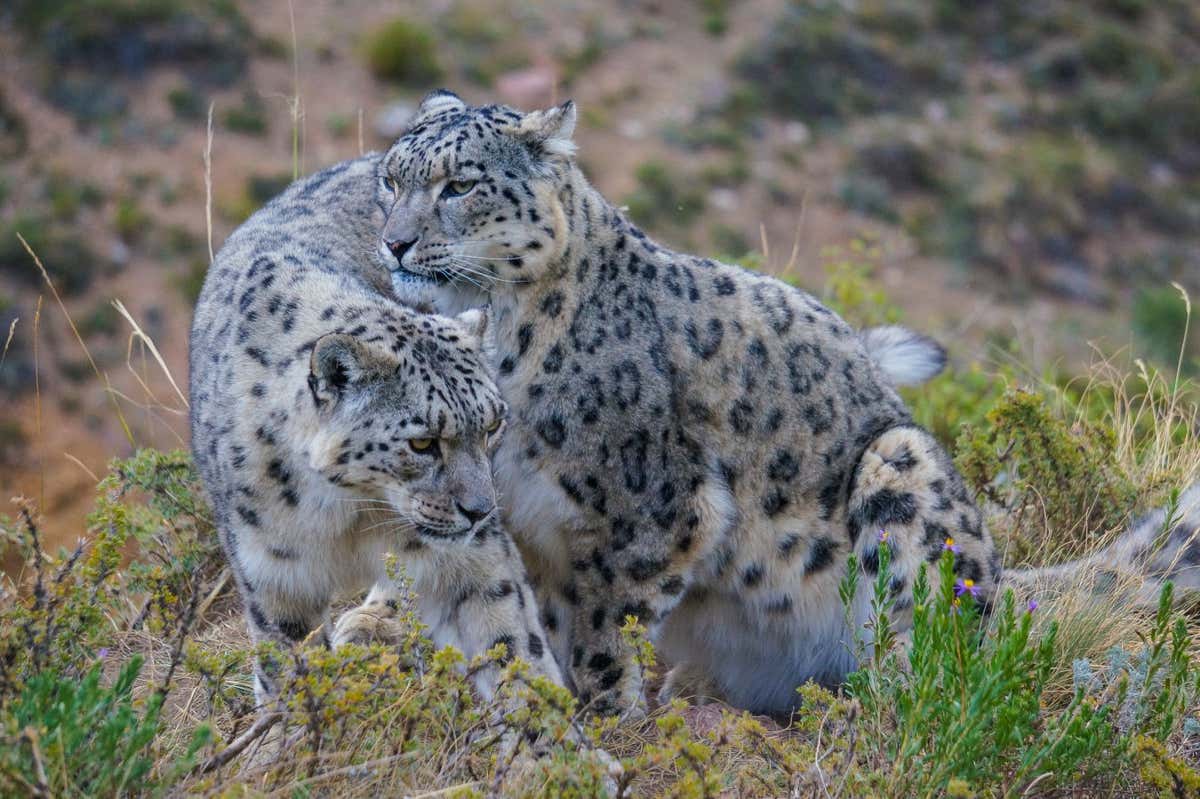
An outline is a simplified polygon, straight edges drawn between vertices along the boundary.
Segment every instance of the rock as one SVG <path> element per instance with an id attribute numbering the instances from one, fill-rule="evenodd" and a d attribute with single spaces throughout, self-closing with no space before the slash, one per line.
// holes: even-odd
<path id="1" fill-rule="evenodd" d="M 708 199 L 709 204 L 719 211 L 726 212 L 731 212 L 737 209 L 739 205 L 739 198 L 737 192 L 731 189 L 725 188 L 716 188 L 709 192 Z"/>
<path id="2" fill-rule="evenodd" d="M 1163 188 L 1169 187 L 1174 185 L 1176 181 L 1176 174 L 1169 164 L 1160 161 L 1153 164 L 1150 169 L 1150 179 L 1155 186 Z"/>
<path id="3" fill-rule="evenodd" d="M 114 239 L 110 244 L 108 250 L 108 260 L 118 268 L 123 267 L 128 264 L 131 254 L 130 249 L 126 243 L 119 239 Z"/>
<path id="4" fill-rule="evenodd" d="M 645 126 L 643 122 L 635 118 L 628 118 L 622 120 L 618 125 L 618 130 L 619 134 L 626 138 L 633 139 L 642 139 L 645 135 Z"/>
<path id="5" fill-rule="evenodd" d="M 504 103 L 526 110 L 550 107 L 555 103 L 556 95 L 557 74 L 551 66 L 542 65 L 506 72 L 497 78 L 495 84 L 497 94 Z"/>
<path id="6" fill-rule="evenodd" d="M 786 123 L 784 130 L 784 135 L 789 144 L 797 146 L 802 146 L 808 143 L 811 137 L 810 131 L 807 125 L 802 122 L 796 121 Z"/>
<path id="7" fill-rule="evenodd" d="M 375 115 L 373 125 L 376 135 L 383 139 L 394 140 L 404 133 L 416 112 L 416 105 L 403 101 L 396 101 L 385 106 Z"/>

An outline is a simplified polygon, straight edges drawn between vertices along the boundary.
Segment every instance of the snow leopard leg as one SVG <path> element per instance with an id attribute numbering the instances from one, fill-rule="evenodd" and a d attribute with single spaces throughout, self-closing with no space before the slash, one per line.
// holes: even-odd
<path id="1" fill-rule="evenodd" d="M 902 426 L 886 431 L 869 444 L 859 462 L 848 498 L 848 533 L 862 571 L 871 579 L 879 572 L 879 543 L 886 541 L 890 554 L 890 591 L 894 600 L 892 624 L 902 636 L 912 627 L 912 588 L 922 564 L 928 564 L 926 569 L 931 585 L 936 586 L 938 577 L 936 564 L 945 550 L 953 551 L 958 593 L 986 605 L 992 600 L 1001 571 L 999 555 L 979 512 L 947 454 L 930 434 L 917 426 Z"/>
<path id="2" fill-rule="evenodd" d="M 414 540 L 405 547 L 400 563 L 415 595 L 418 613 L 436 645 L 456 645 L 469 660 L 501 644 L 506 646 L 505 660 L 518 657 L 530 664 L 532 675 L 543 676 L 561 685 L 562 677 L 539 618 L 538 607 L 518 553 L 506 531 L 496 522 L 478 531 L 470 543 L 456 542 L 450 545 Z M 402 588 L 386 578 L 375 585 L 362 606 L 349 610 L 337 621 L 333 637 L 335 646 L 349 642 L 378 641 L 395 644 L 404 632 L 398 623 L 403 597 Z M 486 699 L 494 696 L 499 671 L 494 667 L 480 671 L 475 686 Z"/>
<path id="3" fill-rule="evenodd" d="M 242 599 L 249 633 L 254 644 L 273 643 L 277 651 L 256 657 L 254 687 L 256 703 L 260 710 L 268 710 L 280 693 L 279 681 L 285 672 L 288 653 L 318 628 L 319 643 L 329 644 L 327 618 L 330 596 L 312 593 L 308 581 L 259 578 L 263 574 L 281 575 L 280 565 L 295 566 L 296 554 L 281 548 L 269 547 L 262 554 L 256 538 L 260 533 L 253 518 L 241 523 L 230 521 L 221 526 L 220 538 Z"/>

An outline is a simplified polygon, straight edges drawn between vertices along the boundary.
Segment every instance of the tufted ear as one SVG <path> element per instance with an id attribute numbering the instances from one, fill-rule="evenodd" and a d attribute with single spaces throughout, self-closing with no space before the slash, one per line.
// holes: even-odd
<path id="1" fill-rule="evenodd" d="M 521 121 L 510 129 L 512 134 L 542 155 L 567 159 L 574 155 L 576 146 L 572 139 L 577 117 L 577 111 L 574 101 L 568 101 L 553 108 L 535 111 L 525 114 Z"/>
<path id="2" fill-rule="evenodd" d="M 446 112 L 463 110 L 467 108 L 466 104 L 457 94 L 445 89 L 437 89 L 427 94 L 421 102 L 409 125 L 410 128 L 415 127 L 436 115 Z"/>
<path id="3" fill-rule="evenodd" d="M 467 333 L 481 343 L 489 325 L 490 316 L 486 308 L 473 308 L 457 315 L 456 320 L 464 329 Z"/>
<path id="4" fill-rule="evenodd" d="M 348 389 L 386 371 L 388 364 L 383 354 L 349 334 L 333 333 L 322 336 L 315 344 L 310 359 L 310 372 L 308 383 L 317 406 L 327 406 L 339 400 Z"/>

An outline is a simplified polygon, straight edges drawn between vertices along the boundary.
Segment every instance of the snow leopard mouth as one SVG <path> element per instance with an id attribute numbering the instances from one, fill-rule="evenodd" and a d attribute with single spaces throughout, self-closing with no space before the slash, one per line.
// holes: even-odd
<path id="1" fill-rule="evenodd" d="M 411 271 L 401 266 L 397 265 L 392 270 L 392 276 L 393 282 L 411 285 L 440 285 L 446 283 L 447 279 L 444 275 L 439 273 L 429 274 L 424 274 Z"/>

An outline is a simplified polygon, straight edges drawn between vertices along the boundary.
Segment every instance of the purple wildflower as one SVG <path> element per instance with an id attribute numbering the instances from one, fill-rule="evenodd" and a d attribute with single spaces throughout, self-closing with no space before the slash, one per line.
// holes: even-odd
<path id="1" fill-rule="evenodd" d="M 958 598 L 968 593 L 974 598 L 978 598 L 979 594 L 979 590 L 973 580 L 960 578 L 955 585 L 955 593 Z"/>

